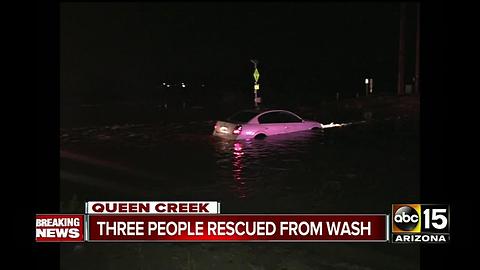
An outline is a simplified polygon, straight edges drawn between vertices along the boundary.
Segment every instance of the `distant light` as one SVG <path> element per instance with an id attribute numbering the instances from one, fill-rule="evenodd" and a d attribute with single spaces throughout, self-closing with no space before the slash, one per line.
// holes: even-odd
<path id="1" fill-rule="evenodd" d="M 369 79 L 367 79 L 369 78 L 365 79 L 365 84 L 368 84 L 369 83 Z"/>
<path id="2" fill-rule="evenodd" d="M 170 87 L 170 85 L 167 85 L 167 87 Z"/>
<path id="3" fill-rule="evenodd" d="M 205 87 L 205 84 L 201 84 L 201 87 Z"/>
<path id="4" fill-rule="evenodd" d="M 182 87 L 185 88 L 186 86 L 186 85 L 182 83 Z"/>
<path id="5" fill-rule="evenodd" d="M 163 85 L 166 85 L 165 81 L 164 83 L 163 81 Z"/>

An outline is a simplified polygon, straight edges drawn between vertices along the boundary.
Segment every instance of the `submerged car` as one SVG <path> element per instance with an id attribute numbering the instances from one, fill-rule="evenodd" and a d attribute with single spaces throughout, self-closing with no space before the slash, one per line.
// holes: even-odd
<path id="1" fill-rule="evenodd" d="M 266 110 L 262 111 L 258 110 L 245 110 L 237 113 L 226 119 L 226 121 L 217 121 L 214 128 L 213 135 L 230 139 L 241 139 L 262 138 L 269 136 L 295 132 L 322 128 L 322 124 L 318 122 L 314 121 L 305 120 L 292 112 L 284 110 Z"/>

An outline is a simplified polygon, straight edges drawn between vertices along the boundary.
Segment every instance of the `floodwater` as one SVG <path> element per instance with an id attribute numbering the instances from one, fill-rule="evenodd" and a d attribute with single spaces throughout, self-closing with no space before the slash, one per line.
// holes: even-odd
<path id="1" fill-rule="evenodd" d="M 389 213 L 392 203 L 419 201 L 419 133 L 417 120 L 396 118 L 356 123 L 346 126 L 267 137 L 262 140 L 240 141 L 227 141 L 211 136 L 214 121 L 197 121 L 188 123 L 152 124 L 122 124 L 106 126 L 61 129 L 61 208 L 63 213 L 82 213 L 85 200 L 214 200 L 222 202 L 222 213 Z M 417 246 L 385 243 L 85 243 L 81 244 L 62 244 L 61 269 L 419 269 L 419 250 Z"/>

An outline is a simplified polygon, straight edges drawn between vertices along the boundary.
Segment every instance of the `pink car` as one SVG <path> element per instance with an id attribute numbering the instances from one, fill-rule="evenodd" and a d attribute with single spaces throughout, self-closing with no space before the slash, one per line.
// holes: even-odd
<path id="1" fill-rule="evenodd" d="M 245 110 L 237 113 L 230 117 L 225 121 L 217 121 L 214 128 L 213 135 L 230 139 L 241 139 L 262 138 L 268 136 L 308 130 L 315 129 L 321 129 L 322 127 L 321 123 L 313 121 L 304 120 L 297 115 L 291 112 L 283 110 L 269 110 L 265 111 L 253 110 Z"/>

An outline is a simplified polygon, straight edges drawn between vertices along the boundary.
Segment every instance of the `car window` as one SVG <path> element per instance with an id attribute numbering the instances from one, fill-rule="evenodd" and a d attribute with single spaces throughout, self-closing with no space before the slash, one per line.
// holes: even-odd
<path id="1" fill-rule="evenodd" d="M 302 119 L 301 119 L 295 115 L 291 113 L 287 112 L 280 112 L 283 123 L 295 123 L 302 122 Z"/>
<path id="2" fill-rule="evenodd" d="M 227 121 L 237 123 L 246 123 L 248 122 L 258 114 L 257 112 L 249 111 L 242 111 L 233 115 L 227 119 Z"/>
<path id="3" fill-rule="evenodd" d="M 302 119 L 290 113 L 286 112 L 272 112 L 261 115 L 258 119 L 259 123 L 263 124 L 276 123 L 295 123 L 302 122 Z"/>
<path id="4" fill-rule="evenodd" d="M 271 113 L 266 113 L 262 115 L 258 118 L 259 123 L 261 124 L 278 123 L 282 123 L 282 121 L 281 116 L 279 112 L 269 112 Z"/>

